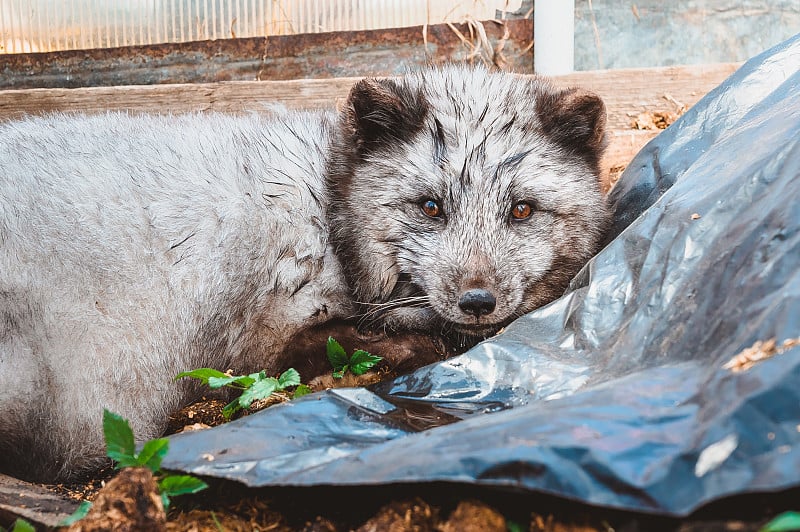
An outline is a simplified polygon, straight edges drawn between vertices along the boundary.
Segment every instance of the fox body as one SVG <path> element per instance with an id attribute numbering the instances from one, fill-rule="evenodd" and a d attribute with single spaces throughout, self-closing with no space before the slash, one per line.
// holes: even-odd
<path id="1" fill-rule="evenodd" d="M 354 85 L 343 111 L 237 116 L 218 115 L 132 116 L 125 114 L 50 116 L 0 124 L 0 410 L 0 470 L 30 479 L 63 480 L 94 469 L 103 464 L 102 408 L 126 416 L 139 439 L 161 435 L 169 414 L 196 398 L 197 388 L 172 379 L 178 372 L 199 367 L 275 373 L 286 368 L 286 344 L 295 333 L 330 320 L 360 316 L 364 328 L 483 338 L 523 314 L 561 295 L 569 280 L 596 251 L 609 217 L 598 179 L 606 112 L 599 97 L 581 90 L 557 90 L 545 81 L 456 65 L 429 68 L 392 80 L 366 79 Z"/>

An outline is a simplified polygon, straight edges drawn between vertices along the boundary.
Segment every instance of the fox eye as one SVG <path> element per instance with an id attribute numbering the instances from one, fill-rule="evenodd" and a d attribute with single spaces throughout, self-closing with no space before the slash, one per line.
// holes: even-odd
<path id="1" fill-rule="evenodd" d="M 512 218 L 516 220 L 524 220 L 530 217 L 533 211 L 533 208 L 530 203 L 524 201 L 516 203 L 512 208 L 511 213 Z"/>
<path id="2" fill-rule="evenodd" d="M 424 214 L 429 217 L 433 218 L 437 218 L 442 216 L 442 210 L 439 204 L 435 200 L 429 199 L 425 199 L 421 204 L 421 209 Z"/>

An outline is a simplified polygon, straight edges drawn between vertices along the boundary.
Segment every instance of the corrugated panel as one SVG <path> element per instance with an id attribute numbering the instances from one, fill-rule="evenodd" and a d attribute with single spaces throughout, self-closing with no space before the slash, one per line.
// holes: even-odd
<path id="1" fill-rule="evenodd" d="M 512 11 L 519 8 L 522 0 L 447 1 L 427 0 L 60 0 L 0 0 L 0 53 L 24 53 L 165 43 L 175 43 L 214 39 L 389 28 L 462 21 L 466 18 L 485 20 L 495 18 L 497 10 Z"/>

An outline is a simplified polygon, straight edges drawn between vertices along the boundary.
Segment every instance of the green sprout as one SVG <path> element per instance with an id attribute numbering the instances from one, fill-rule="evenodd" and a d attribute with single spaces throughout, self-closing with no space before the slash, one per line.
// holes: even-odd
<path id="1" fill-rule="evenodd" d="M 329 336 L 326 348 L 328 358 L 333 367 L 333 377 L 338 379 L 343 377 L 348 370 L 354 375 L 359 376 L 375 366 L 383 358 L 371 354 L 363 350 L 356 350 L 349 358 L 343 347 L 333 338 Z"/>
<path id="2" fill-rule="evenodd" d="M 299 373 L 291 367 L 277 378 L 267 376 L 264 371 L 247 375 L 233 376 L 211 368 L 201 368 L 180 373 L 175 378 L 176 380 L 184 377 L 195 378 L 212 389 L 216 389 L 227 386 L 241 391 L 241 395 L 225 406 L 222 411 L 223 416 L 227 421 L 233 414 L 242 409 L 247 409 L 255 401 L 266 399 L 274 392 L 281 391 L 293 386 L 297 387 L 292 395 L 293 399 L 312 392 L 308 386 L 301 384 Z"/>

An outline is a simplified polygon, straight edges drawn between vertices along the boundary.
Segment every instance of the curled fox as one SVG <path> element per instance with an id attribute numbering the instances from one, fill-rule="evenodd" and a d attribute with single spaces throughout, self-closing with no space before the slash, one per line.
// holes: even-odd
<path id="1" fill-rule="evenodd" d="M 481 67 L 431 67 L 393 80 L 364 79 L 353 87 L 342 112 L 292 112 L 268 116 L 187 115 L 164 117 L 117 114 L 32 118 L 0 124 L 0 412 L 0 471 L 31 479 L 62 480 L 90 471 L 104 463 L 101 411 L 104 407 L 128 418 L 138 438 L 147 439 L 163 433 L 169 414 L 196 398 L 190 384 L 172 382 L 178 372 L 199 367 L 276 373 L 286 368 L 282 354 L 294 333 L 333 319 L 360 316 L 365 328 L 481 337 L 491 334 L 517 317 L 559 296 L 571 278 L 597 250 L 610 216 L 599 188 L 599 166 L 604 144 L 605 109 L 599 97 L 578 89 L 560 90 L 540 79 L 488 72 Z"/>

